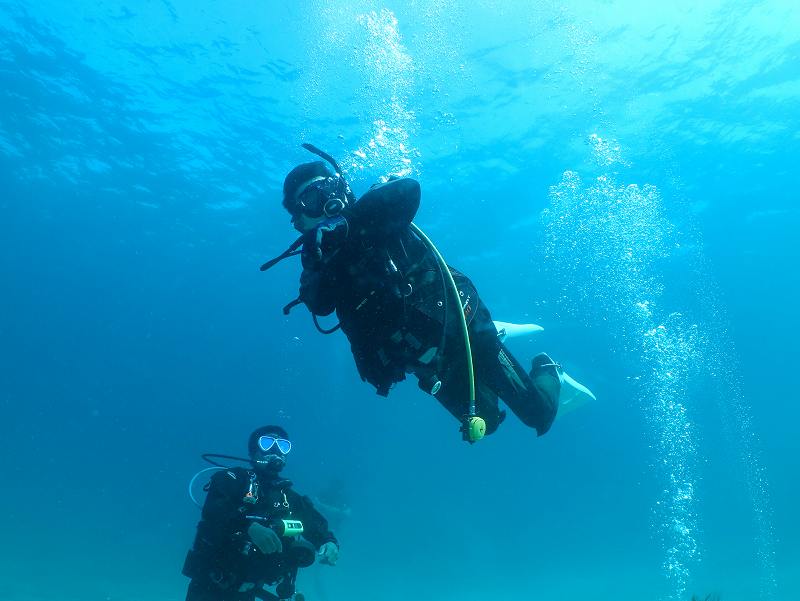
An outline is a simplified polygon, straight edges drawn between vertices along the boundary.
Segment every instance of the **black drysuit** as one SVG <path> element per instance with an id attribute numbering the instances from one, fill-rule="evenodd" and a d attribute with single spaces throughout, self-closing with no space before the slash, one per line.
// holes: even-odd
<path id="1" fill-rule="evenodd" d="M 493 432 L 506 415 L 498 406 L 498 396 L 526 424 L 542 435 L 550 428 L 557 411 L 557 397 L 540 390 L 499 339 L 490 315 L 470 279 L 450 267 L 461 297 L 461 308 L 457 305 L 445 283 L 432 253 L 409 227 L 420 203 L 420 186 L 414 179 L 402 178 L 374 186 L 339 216 L 325 222 L 305 234 L 302 252 L 302 272 L 299 298 L 313 314 L 325 316 L 335 311 L 348 340 L 361 378 L 376 386 L 378 394 L 386 396 L 391 385 L 404 379 L 406 373 L 416 373 L 421 383 L 437 379 L 443 383 L 435 398 L 460 421 L 468 413 L 469 393 L 465 347 L 456 311 L 463 310 L 467 318 L 476 379 L 476 413 L 486 421 L 487 433 Z"/>
<path id="2" fill-rule="evenodd" d="M 304 550 L 306 556 L 327 542 L 338 544 L 325 519 L 314 507 L 309 498 L 293 491 L 289 480 L 260 474 L 241 468 L 232 468 L 215 473 L 212 477 L 193 546 L 189 552 L 183 570 L 184 574 L 192 579 L 188 588 L 186 601 L 252 601 L 265 585 L 271 585 L 288 578 L 292 583 L 298 567 L 299 550 Z M 281 537 L 283 548 L 282 552 L 265 555 L 252 543 L 247 532 L 253 520 L 266 525 L 282 519 L 300 520 L 304 528 L 302 536 L 308 543 L 289 537 Z"/>

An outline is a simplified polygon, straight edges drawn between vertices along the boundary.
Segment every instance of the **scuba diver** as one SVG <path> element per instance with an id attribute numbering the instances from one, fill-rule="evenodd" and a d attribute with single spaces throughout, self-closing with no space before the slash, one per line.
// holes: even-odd
<path id="1" fill-rule="evenodd" d="M 185 601 L 253 601 L 257 599 L 272 601 L 294 598 L 298 601 L 303 598 L 300 593 L 295 594 L 295 581 L 299 569 L 313 564 L 317 555 L 322 563 L 334 565 L 339 557 L 338 541 L 328 527 L 327 521 L 315 508 L 309 498 L 293 491 L 291 482 L 280 475 L 292 446 L 285 429 L 272 425 L 258 428 L 250 435 L 248 443 L 249 460 L 224 455 L 208 454 L 202 457 L 217 466 L 197 473 L 190 486 L 190 496 L 193 482 L 202 473 L 209 470 L 217 470 L 205 487 L 207 494 L 193 546 L 187 555 L 182 573 L 191 579 Z M 252 468 L 234 467 L 230 468 L 212 461 L 212 456 L 248 462 Z M 263 587 L 276 585 L 274 594 Z"/>
<path id="2" fill-rule="evenodd" d="M 557 414 L 564 371 L 545 354 L 535 356 L 527 373 L 502 342 L 496 326 L 470 279 L 447 264 L 424 233 L 412 221 L 420 204 L 420 184 L 412 178 L 392 178 L 374 185 L 357 200 L 333 157 L 310 144 L 302 146 L 327 161 L 333 172 L 321 160 L 298 165 L 287 174 L 283 187 L 283 205 L 301 236 L 282 254 L 261 266 L 262 272 L 289 256 L 301 254 L 302 268 L 299 297 L 284 307 L 284 315 L 301 302 L 311 311 L 317 329 L 326 334 L 341 328 L 348 338 L 360 377 L 374 386 L 378 395 L 387 396 L 391 387 L 411 373 L 417 377 L 420 388 L 437 399 L 460 423 L 464 439 L 471 443 L 495 431 L 507 414 L 499 408 L 498 397 L 525 424 L 542 436 L 549 430 Z M 340 323 L 328 330 L 321 327 L 317 318 L 335 312 Z"/>

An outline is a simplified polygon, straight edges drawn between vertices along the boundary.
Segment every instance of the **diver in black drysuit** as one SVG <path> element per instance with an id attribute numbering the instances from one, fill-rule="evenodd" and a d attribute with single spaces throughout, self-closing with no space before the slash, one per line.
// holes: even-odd
<path id="1" fill-rule="evenodd" d="M 294 491 L 291 482 L 278 474 L 285 463 L 285 455 L 276 449 L 259 448 L 260 440 L 286 439 L 286 432 L 278 426 L 266 426 L 251 433 L 249 447 L 254 469 L 236 467 L 216 472 L 211 479 L 194 543 L 186 558 L 182 573 L 191 579 L 185 601 L 253 601 L 257 598 L 274 601 L 292 597 L 298 569 L 313 564 L 318 548 L 322 562 L 333 565 L 338 557 L 338 541 L 328 527 L 327 520 L 314 507 L 310 499 Z M 299 520 L 303 526 L 302 538 L 287 535 L 281 527 L 284 519 Z M 276 595 L 263 589 L 277 583 Z"/>
<path id="2" fill-rule="evenodd" d="M 461 298 L 461 309 L 447 291 L 435 257 L 409 226 L 419 207 L 421 191 L 418 182 L 407 177 L 375 185 L 357 201 L 339 173 L 332 175 L 323 162 L 300 164 L 285 177 L 283 206 L 292 214 L 292 223 L 304 235 L 294 246 L 301 244 L 302 269 L 299 297 L 283 311 L 302 301 L 315 317 L 329 315 L 335 310 L 342 330 L 347 336 L 361 378 L 375 386 L 379 395 L 387 396 L 391 386 L 413 372 L 418 378 L 422 389 L 432 394 L 458 420 L 464 422 L 470 400 L 465 346 L 456 311 L 463 310 L 468 323 L 476 383 L 476 414 L 486 421 L 486 435 L 495 431 L 506 415 L 498 406 L 498 396 L 522 422 L 542 435 L 550 429 L 557 412 L 560 383 L 554 362 L 544 353 L 534 358 L 530 376 L 500 341 L 489 312 L 469 278 L 450 267 Z M 288 255 L 289 251 L 263 268 Z"/>

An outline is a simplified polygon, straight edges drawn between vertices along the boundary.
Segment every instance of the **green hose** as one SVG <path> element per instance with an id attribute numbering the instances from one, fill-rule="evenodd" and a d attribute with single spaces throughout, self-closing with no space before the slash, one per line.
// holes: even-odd
<path id="1" fill-rule="evenodd" d="M 443 257 L 431 240 L 426 236 L 418 226 L 412 222 L 410 225 L 411 230 L 415 233 L 432 252 L 440 266 L 441 272 L 445 275 L 445 279 L 449 284 L 450 290 L 459 308 L 458 313 L 460 317 L 459 321 L 462 329 L 466 353 L 469 382 L 469 418 L 476 417 L 476 403 L 474 370 L 472 354 L 468 331 L 468 327 L 459 292 L 453 277 Z"/>

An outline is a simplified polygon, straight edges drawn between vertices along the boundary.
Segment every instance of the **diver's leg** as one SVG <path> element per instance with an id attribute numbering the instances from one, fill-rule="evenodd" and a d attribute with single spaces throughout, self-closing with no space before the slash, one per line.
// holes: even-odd
<path id="1" fill-rule="evenodd" d="M 497 430 L 499 426 L 506 418 L 506 411 L 499 409 L 498 397 L 491 388 L 485 385 L 476 377 L 476 414 L 485 420 L 486 428 L 485 436 L 491 434 Z"/>
<path id="2" fill-rule="evenodd" d="M 443 362 L 446 367 L 442 379 L 442 386 L 435 397 L 459 422 L 463 422 L 469 411 L 469 389 L 468 376 L 465 360 Z M 486 435 L 493 433 L 505 417 L 505 411 L 499 410 L 497 394 L 477 380 L 476 385 L 476 413 L 486 422 Z"/>
<path id="3" fill-rule="evenodd" d="M 417 346 L 407 351 L 412 355 L 415 364 L 412 369 L 420 382 L 420 388 L 430 395 L 433 383 L 438 379 L 442 387 L 433 395 L 461 424 L 468 414 L 470 402 L 466 351 L 460 325 L 451 320 L 442 355 L 442 324 L 418 310 L 409 309 L 406 319 L 407 333 L 412 334 Z M 481 382 L 476 372 L 476 414 L 485 421 L 487 435 L 493 433 L 507 414 L 499 409 L 497 396 L 491 387 Z M 497 333 L 489 313 L 473 292 L 478 313 L 469 325 L 470 341 L 477 337 L 497 340 Z"/>
<path id="4" fill-rule="evenodd" d="M 479 376 L 506 404 L 523 423 L 537 430 L 539 437 L 550 429 L 557 414 L 560 384 L 555 368 L 550 366 L 552 362 L 546 354 L 535 357 L 532 372 L 528 374 L 505 346 L 496 337 L 493 341 L 485 340 L 475 348 L 473 354 Z"/>

